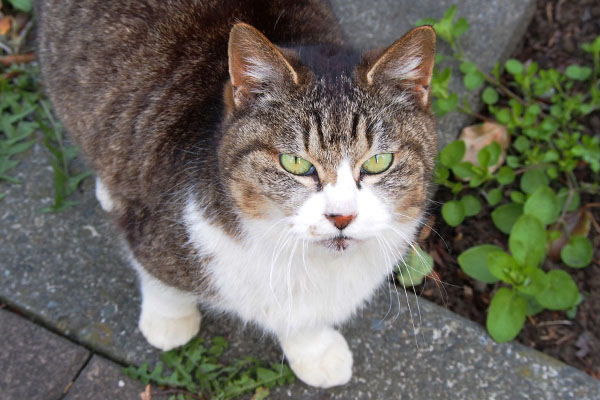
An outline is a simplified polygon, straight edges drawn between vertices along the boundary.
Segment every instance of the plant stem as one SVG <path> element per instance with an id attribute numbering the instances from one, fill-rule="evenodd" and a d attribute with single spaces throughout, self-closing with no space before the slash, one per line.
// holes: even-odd
<path id="1" fill-rule="evenodd" d="M 497 122 L 494 120 L 489 118 L 482 115 L 483 114 L 476 113 L 467 109 L 463 106 L 458 104 L 457 109 L 457 110 L 463 113 L 479 119 L 485 122 Z"/>

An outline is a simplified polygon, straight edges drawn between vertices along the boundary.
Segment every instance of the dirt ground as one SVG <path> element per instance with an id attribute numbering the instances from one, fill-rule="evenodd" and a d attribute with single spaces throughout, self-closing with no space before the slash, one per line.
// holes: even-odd
<path id="1" fill-rule="evenodd" d="M 545 311 L 527 319 L 525 327 L 517 338 L 520 342 L 561 360 L 600 379 L 600 233 L 592 228 L 591 238 L 596 250 L 593 263 L 585 269 L 575 270 L 547 261 L 545 269 L 564 268 L 572 275 L 585 300 L 579 305 L 575 319 L 569 319 L 565 312 Z M 493 294 L 500 284 L 488 285 L 472 280 L 460 270 L 455 258 L 464 250 L 475 245 L 489 243 L 503 247 L 508 238 L 492 225 L 488 209 L 484 209 L 478 216 L 466 219 L 464 223 L 456 228 L 451 228 L 442 221 L 438 204 L 432 210 L 435 230 L 422 245 L 433 255 L 436 262 L 435 270 L 444 287 L 440 287 L 430 278 L 425 286 L 415 287 L 415 292 L 459 314 L 485 325 L 486 311 Z M 556 68 L 563 71 L 570 64 L 591 65 L 591 58 L 578 47 L 580 43 L 592 41 L 600 32 L 600 2 L 596 0 L 567 1 L 563 0 L 538 0 L 536 13 L 521 44 L 511 56 L 524 62 L 537 61 L 542 68 Z M 600 135 L 600 113 L 597 112 L 585 121 L 588 133 Z M 450 199 L 451 195 L 447 190 L 440 189 L 433 200 L 440 202 Z M 594 219 L 600 223 L 600 208 L 592 208 Z M 600 202 L 600 198 L 582 198 L 583 202 Z M 594 177 L 587 175 L 588 180 Z"/>

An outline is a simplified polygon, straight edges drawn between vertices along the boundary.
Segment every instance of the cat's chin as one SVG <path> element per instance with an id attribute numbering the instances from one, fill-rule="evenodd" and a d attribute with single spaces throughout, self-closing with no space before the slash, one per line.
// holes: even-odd
<path id="1" fill-rule="evenodd" d="M 317 242 L 328 250 L 335 253 L 341 253 L 346 252 L 354 248 L 360 242 L 356 239 L 345 236 L 337 236 L 332 238 L 322 240 Z"/>

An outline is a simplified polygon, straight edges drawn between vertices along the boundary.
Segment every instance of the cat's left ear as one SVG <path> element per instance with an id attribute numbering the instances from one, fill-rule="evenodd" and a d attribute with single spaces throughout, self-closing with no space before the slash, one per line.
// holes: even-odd
<path id="1" fill-rule="evenodd" d="M 267 39 L 263 34 L 253 27 L 244 23 L 238 23 L 231 29 L 228 48 L 229 64 L 229 71 L 233 93 L 233 99 L 235 107 L 240 107 L 266 91 L 274 89 L 274 85 L 298 84 L 298 74 L 286 59 L 280 50 Z"/>
<path id="2" fill-rule="evenodd" d="M 436 35 L 434 29 L 430 26 L 422 26 L 411 30 L 391 45 L 375 58 L 369 61 L 364 77 L 368 85 L 379 86 L 392 91 L 392 96 L 396 90 L 400 96 L 404 93 L 409 93 L 415 96 L 419 104 L 428 107 L 430 99 L 430 85 L 435 59 Z"/>

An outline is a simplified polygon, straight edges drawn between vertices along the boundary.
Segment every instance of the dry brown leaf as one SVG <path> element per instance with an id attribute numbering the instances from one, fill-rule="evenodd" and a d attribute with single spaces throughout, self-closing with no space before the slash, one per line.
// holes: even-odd
<path id="1" fill-rule="evenodd" d="M 143 400 L 151 400 L 151 385 L 148 384 L 145 389 L 145 391 L 140 393 L 140 399 Z"/>
<path id="2" fill-rule="evenodd" d="M 4 56 L 0 56 L 0 63 L 1 65 L 10 66 L 11 64 L 26 63 L 33 61 L 35 59 L 35 55 L 32 53 L 28 53 L 26 54 L 13 54 Z"/>
<path id="3" fill-rule="evenodd" d="M 6 34 L 10 32 L 11 26 L 12 25 L 11 18 L 10 16 L 4 16 L 4 17 L 0 19 L 0 35 L 5 36 L 6 36 Z"/>
<path id="4" fill-rule="evenodd" d="M 510 143 L 510 138 L 506 126 L 492 122 L 485 122 L 481 124 L 472 125 L 464 128 L 458 138 L 465 142 L 466 151 L 462 161 L 468 161 L 478 166 L 477 155 L 481 149 L 495 141 L 500 144 L 502 151 L 498 163 L 489 167 L 490 172 L 493 172 L 503 164 L 505 159 L 507 149 Z"/>

